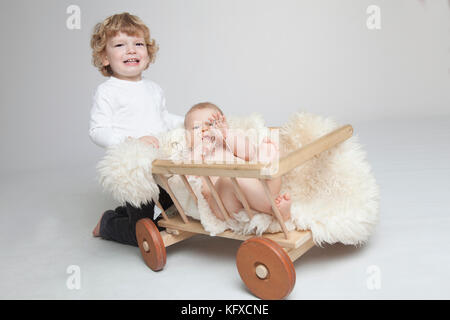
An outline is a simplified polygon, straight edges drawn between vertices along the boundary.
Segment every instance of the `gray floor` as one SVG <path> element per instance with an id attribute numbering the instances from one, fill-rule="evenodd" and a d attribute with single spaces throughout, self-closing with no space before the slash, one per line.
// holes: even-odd
<path id="1" fill-rule="evenodd" d="M 148 269 L 142 261 L 138 248 L 93 238 L 91 232 L 102 211 L 114 207 L 112 199 L 101 191 L 95 180 L 95 169 L 91 166 L 1 176 L 0 193 L 1 212 L 0 233 L 0 298 L 9 299 L 254 299 L 240 279 L 235 266 L 235 254 L 241 242 L 226 239 L 197 236 L 168 248 L 166 268 L 157 274 Z M 338 245 L 312 249 L 296 262 L 297 283 L 288 299 L 347 299 L 450 298 L 450 118 L 388 120 L 354 124 L 355 132 L 360 138 L 381 189 L 380 222 L 369 243 L 361 248 Z M 67 282 L 75 276 L 66 272 L 71 265 L 78 266 L 81 284 L 79 289 L 69 289 Z"/>

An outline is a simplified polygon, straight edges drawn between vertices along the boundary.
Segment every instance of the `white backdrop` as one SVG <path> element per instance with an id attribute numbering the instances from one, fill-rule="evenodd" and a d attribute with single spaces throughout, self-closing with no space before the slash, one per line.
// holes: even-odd
<path id="1" fill-rule="evenodd" d="M 1 0 L 0 5 L 1 48 L 0 53 L 0 299 L 254 299 L 245 289 L 235 266 L 235 256 L 240 243 L 218 237 L 197 236 L 169 248 L 164 272 L 152 273 L 143 262 L 139 249 L 92 237 L 91 232 L 105 210 L 114 209 L 117 204 L 109 194 L 103 193 L 96 179 L 95 168 L 104 151 L 90 141 L 88 134 L 91 99 L 96 87 L 105 79 L 91 64 L 90 35 L 95 24 L 112 14 L 126 11 L 138 15 L 147 23 L 160 46 L 156 63 L 145 73 L 165 90 L 169 111 L 182 115 L 192 104 L 206 100 L 217 103 L 229 114 L 240 115 L 261 112 L 269 125 L 281 125 L 296 111 L 306 111 L 332 117 L 341 124 L 350 123 L 359 137 L 380 188 L 380 221 L 367 245 L 360 248 L 338 245 L 312 249 L 295 263 L 297 283 L 289 299 L 450 299 L 449 191 L 450 183 L 450 0 L 156 0 L 129 1 L 95 0 Z M 66 10 L 72 4 L 81 9 L 80 29 L 68 30 Z M 380 30 L 369 30 L 366 25 L 368 6 L 380 7 Z M 81 290 L 71 290 L 67 284 L 71 276 L 67 271 L 70 266 L 80 267 Z M 378 275 L 378 286 L 370 285 L 374 275 Z"/>
<path id="2" fill-rule="evenodd" d="M 93 91 L 105 78 L 91 65 L 90 36 L 95 23 L 112 14 L 126 11 L 140 16 L 149 27 L 160 48 L 156 62 L 144 75 L 160 84 L 165 91 L 169 110 L 182 116 L 193 103 L 209 100 L 217 104 L 228 114 L 245 114 L 256 111 L 263 114 L 269 125 L 280 125 L 295 111 L 303 110 L 335 118 L 338 122 L 356 124 L 373 120 L 444 115 L 450 114 L 449 76 L 450 72 L 450 4 L 445 0 L 428 1 L 402 0 L 392 1 L 370 0 L 323 1 L 275 0 L 226 0 L 67 1 L 55 0 L 25 1 L 7 0 L 0 3 L 1 60 L 0 130 L 1 174 L 7 175 L 15 172 L 60 167 L 94 165 L 104 152 L 88 138 L 89 113 Z M 365 24 L 369 16 L 365 11 L 370 4 L 381 8 L 381 30 L 369 30 Z M 67 7 L 74 4 L 81 9 L 81 28 L 72 30 L 66 28 Z"/>

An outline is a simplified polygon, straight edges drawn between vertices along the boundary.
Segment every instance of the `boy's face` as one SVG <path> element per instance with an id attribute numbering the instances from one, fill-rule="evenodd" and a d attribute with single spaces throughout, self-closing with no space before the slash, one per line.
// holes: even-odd
<path id="1" fill-rule="evenodd" d="M 194 147 L 194 143 L 215 143 L 215 137 L 212 131 L 210 130 L 212 125 L 209 119 L 218 111 L 212 108 L 206 108 L 204 109 L 198 109 L 191 112 L 187 115 L 185 129 L 187 130 L 188 146 Z"/>
<path id="2" fill-rule="evenodd" d="M 124 33 L 120 32 L 116 36 L 109 38 L 107 41 L 105 52 L 103 59 L 103 65 L 106 66 L 110 65 L 114 76 L 123 80 L 137 81 L 141 80 L 142 71 L 146 69 L 149 63 L 149 58 L 146 44 L 141 33 L 137 36 L 130 36 Z"/>

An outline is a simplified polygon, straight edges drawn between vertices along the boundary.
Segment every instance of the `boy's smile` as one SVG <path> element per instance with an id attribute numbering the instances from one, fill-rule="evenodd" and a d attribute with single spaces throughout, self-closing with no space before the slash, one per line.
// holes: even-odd
<path id="1" fill-rule="evenodd" d="M 141 60 L 135 58 L 131 58 L 126 60 L 123 62 L 127 65 L 134 66 L 139 65 L 139 61 Z"/>
<path id="2" fill-rule="evenodd" d="M 141 34 L 137 36 L 130 36 L 124 33 L 120 32 L 117 35 L 108 39 L 103 60 L 103 66 L 110 66 L 113 72 L 113 76 L 123 80 L 136 81 L 141 80 L 142 71 L 146 69 L 150 60 L 149 57 L 146 44 Z"/>

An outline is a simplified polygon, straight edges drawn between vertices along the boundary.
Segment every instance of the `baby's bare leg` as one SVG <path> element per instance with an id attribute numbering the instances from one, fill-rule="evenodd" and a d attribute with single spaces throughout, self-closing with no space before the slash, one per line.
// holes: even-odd
<path id="1" fill-rule="evenodd" d="M 248 202 L 250 207 L 256 211 L 271 214 L 272 212 L 272 208 L 270 200 L 267 197 L 264 188 L 262 184 L 259 180 L 251 178 L 238 178 L 237 180 Z M 272 197 L 277 196 L 280 190 L 281 186 L 281 178 L 270 180 L 267 181 Z"/>
<path id="2" fill-rule="evenodd" d="M 234 190 L 232 183 L 230 179 L 225 177 L 221 177 L 216 181 L 215 187 L 222 201 L 224 206 L 231 218 L 233 218 L 233 213 L 237 213 L 243 209 L 243 205 L 242 204 L 237 197 Z"/>
<path id="3" fill-rule="evenodd" d="M 223 220 L 225 220 L 224 219 L 216 202 L 212 195 L 210 190 L 207 184 L 203 178 L 202 179 L 202 188 L 201 192 L 208 204 L 211 210 L 218 219 Z"/>
<path id="4" fill-rule="evenodd" d="M 238 182 L 251 208 L 256 211 L 269 214 L 273 214 L 272 206 L 271 202 L 267 197 L 263 186 L 261 182 L 256 179 L 248 178 L 237 178 Z M 275 203 L 279 209 L 282 215 L 284 220 L 289 219 L 290 215 L 290 205 L 291 201 L 289 195 L 285 196 L 279 196 L 281 188 L 281 178 L 275 178 L 277 179 L 266 180 L 271 194 L 272 199 L 276 199 Z"/>
<path id="5" fill-rule="evenodd" d="M 233 213 L 236 213 L 243 209 L 241 202 L 235 196 L 233 187 L 230 180 L 226 178 L 218 178 L 215 183 L 214 186 L 224 206 L 231 218 L 233 218 Z M 203 179 L 202 188 L 202 193 L 208 203 L 211 210 L 219 219 L 223 220 L 223 215 L 206 182 Z M 213 181 L 216 179 L 212 179 Z"/>
<path id="6" fill-rule="evenodd" d="M 248 178 L 238 178 L 237 180 L 246 199 L 253 210 L 268 214 L 273 214 L 271 202 L 267 197 L 262 183 L 256 179 Z M 233 217 L 233 213 L 237 213 L 243 209 L 243 206 L 235 193 L 231 180 L 228 178 L 220 177 L 215 184 L 215 188 L 220 197 L 225 208 L 230 216 Z M 281 187 L 281 178 L 275 178 L 277 179 L 267 180 L 267 182 L 271 195 L 280 211 L 284 220 L 290 219 L 290 208 L 291 200 L 288 194 L 281 196 L 279 194 Z M 205 197 L 213 213 L 220 219 L 222 219 L 222 214 L 205 181 L 203 184 L 202 193 Z"/>

